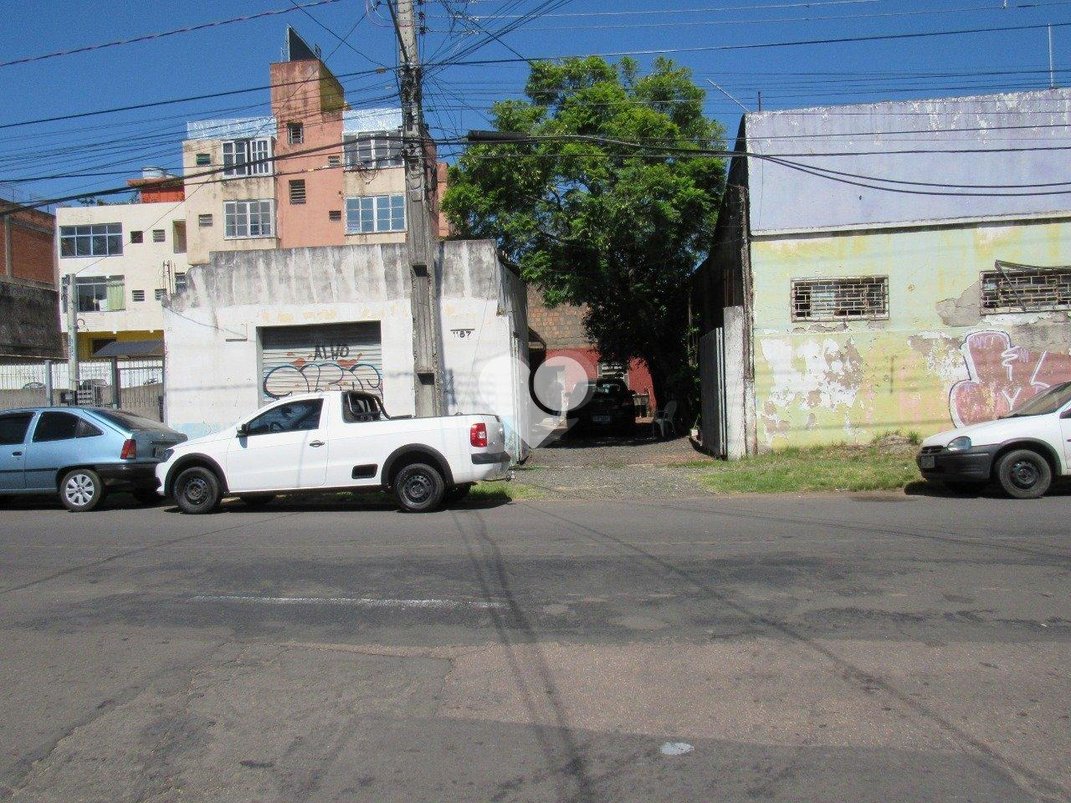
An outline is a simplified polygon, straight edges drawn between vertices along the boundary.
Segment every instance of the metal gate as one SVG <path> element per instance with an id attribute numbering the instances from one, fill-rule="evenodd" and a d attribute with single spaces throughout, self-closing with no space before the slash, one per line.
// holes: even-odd
<path id="1" fill-rule="evenodd" d="M 261 328 L 260 333 L 260 391 L 265 400 L 277 399 L 296 393 L 333 389 L 356 389 L 382 394 L 382 379 L 383 373 L 380 323 L 376 322 L 353 322 L 344 324 Z"/>
<path id="2" fill-rule="evenodd" d="M 724 330 L 718 327 L 699 339 L 699 363 L 701 386 L 701 417 L 702 445 L 704 450 L 720 458 L 727 458 L 727 403 L 725 373 L 725 355 Z"/>

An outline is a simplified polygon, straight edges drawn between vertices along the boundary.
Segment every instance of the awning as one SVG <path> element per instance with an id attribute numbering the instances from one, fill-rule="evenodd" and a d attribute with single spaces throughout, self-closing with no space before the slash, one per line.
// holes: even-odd
<path id="1" fill-rule="evenodd" d="M 117 341 L 107 344 L 93 353 L 93 358 L 128 357 L 164 357 L 164 340 L 142 340 L 140 341 Z"/>

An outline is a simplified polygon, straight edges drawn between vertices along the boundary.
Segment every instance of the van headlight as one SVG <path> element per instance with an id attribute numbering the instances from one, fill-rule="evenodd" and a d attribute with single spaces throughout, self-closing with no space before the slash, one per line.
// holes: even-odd
<path id="1" fill-rule="evenodd" d="M 973 444 L 969 436 L 959 436 L 948 443 L 946 449 L 953 452 L 964 451 L 970 449 Z"/>

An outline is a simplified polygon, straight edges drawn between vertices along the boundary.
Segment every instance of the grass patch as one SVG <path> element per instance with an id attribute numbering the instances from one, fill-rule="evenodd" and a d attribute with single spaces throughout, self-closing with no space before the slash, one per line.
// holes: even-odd
<path id="1" fill-rule="evenodd" d="M 519 481 L 515 480 L 511 482 L 503 481 L 493 481 L 477 483 L 472 488 L 466 498 L 478 501 L 510 501 L 533 500 L 545 498 L 546 494 L 541 489 L 527 485 Z"/>
<path id="2" fill-rule="evenodd" d="M 701 477 L 703 484 L 715 493 L 770 493 L 897 490 L 921 478 L 914 460 L 917 449 L 910 434 L 902 437 L 896 433 L 876 439 L 872 444 L 864 446 L 839 445 L 788 449 L 738 461 L 707 463 Z"/>

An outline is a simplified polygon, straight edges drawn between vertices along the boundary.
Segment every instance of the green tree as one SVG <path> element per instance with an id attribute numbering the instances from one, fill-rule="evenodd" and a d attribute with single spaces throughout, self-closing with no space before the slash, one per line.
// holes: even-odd
<path id="1" fill-rule="evenodd" d="M 548 304 L 571 303 L 588 307 L 584 326 L 606 360 L 643 359 L 651 372 L 655 393 L 662 403 L 674 397 L 687 405 L 695 385 L 688 363 L 687 280 L 711 244 L 724 178 L 724 162 L 706 151 L 725 148 L 722 126 L 702 116 L 703 90 L 693 84 L 689 70 L 659 58 L 648 75 L 640 76 L 636 63 L 628 58 L 615 65 L 595 56 L 556 63 L 533 62 L 524 100 L 504 100 L 491 107 L 496 140 L 471 146 L 450 171 L 443 207 L 460 237 L 495 240 L 505 257 L 518 266 L 524 279 L 540 287 Z"/>

